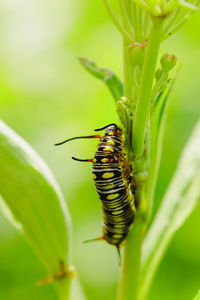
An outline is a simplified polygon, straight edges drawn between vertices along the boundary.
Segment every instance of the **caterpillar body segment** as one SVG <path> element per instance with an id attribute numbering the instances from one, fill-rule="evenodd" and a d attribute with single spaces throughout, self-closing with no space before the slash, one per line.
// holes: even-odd
<path id="1" fill-rule="evenodd" d="M 95 186 L 102 205 L 103 218 L 102 221 L 103 235 L 99 238 L 92 240 L 105 240 L 110 244 L 116 246 L 119 253 L 119 247 L 126 237 L 134 220 L 135 214 L 134 195 L 131 189 L 131 169 L 126 159 L 124 148 L 124 143 L 122 137 L 123 131 L 115 124 L 111 124 L 96 130 L 97 131 L 104 130 L 104 134 L 85 137 L 80 137 L 72 138 L 56 144 L 59 145 L 74 139 L 85 138 L 99 138 L 99 140 L 94 158 L 90 159 L 78 159 L 73 157 L 74 160 L 93 163 L 93 168 L 92 173 Z"/>
<path id="2" fill-rule="evenodd" d="M 102 222 L 104 239 L 110 244 L 116 246 L 121 244 L 127 235 L 130 227 L 134 220 L 135 213 L 134 200 L 134 196 L 130 188 L 130 179 L 131 169 L 125 157 L 124 148 L 122 137 L 122 131 L 116 124 L 111 124 L 106 127 L 104 134 L 99 141 L 93 162 L 93 177 L 96 189 L 102 204 L 103 216 L 103 220 Z"/>

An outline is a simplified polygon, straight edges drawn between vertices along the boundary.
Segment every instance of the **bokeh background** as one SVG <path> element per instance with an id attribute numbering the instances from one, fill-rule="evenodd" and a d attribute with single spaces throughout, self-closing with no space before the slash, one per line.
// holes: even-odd
<path id="1" fill-rule="evenodd" d="M 95 59 L 99 65 L 110 67 L 122 78 L 122 47 L 121 38 L 108 17 L 101 1 L 81 0 L 0 0 L 0 118 L 30 143 L 49 165 L 62 189 L 72 217 L 74 236 L 74 248 L 73 252 L 74 262 L 80 275 L 82 285 L 89 300 L 114 300 L 119 268 L 116 250 L 105 243 L 82 244 L 83 240 L 101 235 L 101 213 L 100 204 L 91 177 L 91 165 L 71 161 L 71 155 L 82 158 L 91 158 L 95 150 L 96 141 L 82 140 L 73 142 L 59 148 L 53 146 L 54 142 L 73 136 L 92 134 L 94 129 L 112 122 L 118 122 L 113 100 L 104 86 L 89 75 L 79 64 L 76 58 L 81 55 Z M 176 35 L 162 45 L 161 54 L 168 52 L 177 55 L 179 60 L 184 62 L 184 66 L 177 82 L 171 101 L 163 153 L 156 195 L 155 213 L 175 169 L 180 154 L 200 113 L 200 38 L 199 34 L 200 24 L 200 12 L 197 12 Z M 175 236 L 157 273 L 150 295 L 150 300 L 192 299 L 200 286 L 200 204 Z M 0 300 L 34 300 L 57 299 L 55 292 L 51 286 L 36 287 L 36 281 L 46 275 L 45 270 L 23 238 L 4 219 L 0 217 Z"/>

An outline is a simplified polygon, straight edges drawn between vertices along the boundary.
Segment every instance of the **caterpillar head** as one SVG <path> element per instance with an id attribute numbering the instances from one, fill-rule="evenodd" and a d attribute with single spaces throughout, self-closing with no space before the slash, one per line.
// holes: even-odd
<path id="1" fill-rule="evenodd" d="M 112 136 L 121 136 L 123 132 L 122 129 L 115 124 L 111 124 L 107 126 L 104 132 L 105 135 Z"/>
<path id="2" fill-rule="evenodd" d="M 115 124 L 113 123 L 111 124 L 110 124 L 98 129 L 95 129 L 95 131 L 98 131 L 105 130 L 104 133 L 105 136 L 121 136 L 123 133 L 122 129 Z"/>

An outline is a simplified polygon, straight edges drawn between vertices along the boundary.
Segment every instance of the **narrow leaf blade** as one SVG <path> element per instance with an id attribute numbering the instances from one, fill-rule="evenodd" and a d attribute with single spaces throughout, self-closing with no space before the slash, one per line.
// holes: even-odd
<path id="1" fill-rule="evenodd" d="M 123 95 L 123 84 L 114 72 L 107 68 L 99 68 L 96 63 L 96 62 L 89 58 L 81 57 L 80 56 L 79 61 L 86 70 L 91 74 L 98 79 L 102 80 L 105 83 L 113 97 L 115 101 L 118 101 Z"/>
<path id="2" fill-rule="evenodd" d="M 143 299 L 144 299 L 152 281 L 153 277 L 160 262 L 169 244 L 175 233 L 182 225 L 193 210 L 200 196 L 200 120 L 199 120 L 182 154 L 176 171 L 165 195 L 160 208 L 145 238 L 142 253 L 142 266 L 143 276 L 141 289 L 143 294 Z"/>
<path id="3" fill-rule="evenodd" d="M 183 65 L 181 63 L 178 68 L 177 72 L 173 79 L 169 81 L 167 86 L 160 96 L 156 104 L 152 107 L 152 111 L 151 138 L 151 151 L 150 155 L 151 163 L 151 167 L 149 173 L 149 178 L 148 182 L 146 198 L 149 205 L 148 213 L 150 217 L 151 216 L 153 205 L 154 194 L 156 185 L 157 179 L 160 163 L 161 156 L 163 143 L 166 124 L 167 116 L 167 112 L 171 94 L 176 80 L 179 74 L 180 69 Z"/>
<path id="4" fill-rule="evenodd" d="M 1 213 L 15 225 L 22 230 L 29 243 L 39 258 L 46 268 L 49 274 L 56 275 L 60 269 L 61 261 L 64 265 L 67 272 L 70 264 L 70 239 L 71 235 L 70 222 L 70 217 L 62 194 L 51 172 L 45 163 L 25 141 L 0 120 L 0 175 Z M 67 279 L 64 285 L 65 280 L 59 282 L 55 284 L 59 294 L 66 295 L 69 291 L 69 280 Z"/>

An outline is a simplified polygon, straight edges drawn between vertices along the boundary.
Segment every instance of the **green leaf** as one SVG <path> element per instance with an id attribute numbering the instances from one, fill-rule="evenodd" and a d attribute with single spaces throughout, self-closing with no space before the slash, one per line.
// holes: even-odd
<path id="1" fill-rule="evenodd" d="M 105 83 L 112 95 L 116 102 L 117 101 L 123 96 L 123 85 L 120 80 L 114 72 L 107 68 L 99 68 L 96 64 L 96 62 L 91 59 L 82 57 L 80 57 L 79 60 L 80 62 L 88 72 L 98 79 L 102 80 Z"/>
<path id="2" fill-rule="evenodd" d="M 178 68 L 177 72 L 174 78 L 168 81 L 168 85 L 164 91 L 158 95 L 156 101 L 152 105 L 152 109 L 151 116 L 152 120 L 151 129 L 151 149 L 150 156 L 151 166 L 149 172 L 149 176 L 147 188 L 146 199 L 148 207 L 148 215 L 150 216 L 152 211 L 154 195 L 157 180 L 158 170 L 159 172 L 160 161 L 165 130 L 167 115 L 167 111 L 169 103 L 171 93 L 180 70 L 182 64 L 180 64 Z"/>
<path id="3" fill-rule="evenodd" d="M 126 105 L 126 99 L 125 97 L 121 97 L 121 98 L 117 103 L 117 110 L 120 120 L 123 125 L 125 129 L 129 129 L 130 127 L 130 115 L 128 111 L 128 107 Z M 130 130 L 125 131 L 127 132 Z"/>
<path id="4" fill-rule="evenodd" d="M 18 229 L 23 232 L 29 243 L 47 270 L 50 275 L 57 276 L 61 268 L 66 272 L 66 279 L 55 281 L 55 286 L 61 299 L 67 299 L 69 292 L 71 271 L 70 270 L 70 244 L 71 232 L 70 217 L 62 194 L 51 172 L 45 163 L 25 141 L 0 120 L 0 193 L 0 205 L 1 213 Z"/>
<path id="5" fill-rule="evenodd" d="M 76 278 L 72 281 L 71 294 L 71 298 L 69 299 L 74 300 L 85 300 L 87 299 L 85 295 L 81 285 L 80 286 L 80 281 Z"/>
<path id="6" fill-rule="evenodd" d="M 0 197 L 0 212 L 3 217 L 14 227 L 20 231 L 22 234 L 23 232 L 21 224 L 16 221 L 12 214 L 12 213 L 1 196 Z"/>
<path id="7" fill-rule="evenodd" d="M 125 138 L 125 146 L 128 151 L 127 151 L 128 153 L 131 146 L 131 130 L 133 119 L 132 114 L 135 109 L 134 105 L 130 104 L 128 99 L 125 97 L 121 97 L 119 101 L 117 101 L 117 105 L 116 105 L 119 118 L 124 128 Z"/>
<path id="8" fill-rule="evenodd" d="M 195 300 L 200 300 L 200 289 L 194 299 Z"/>
<path id="9" fill-rule="evenodd" d="M 199 120 L 182 154 L 176 171 L 165 195 L 160 208 L 145 238 L 142 253 L 142 270 L 143 272 L 141 289 L 142 293 L 142 300 L 145 297 L 149 288 L 154 275 L 165 252 L 176 231 L 180 228 L 187 218 L 192 212 L 200 196 L 200 120 Z"/>

